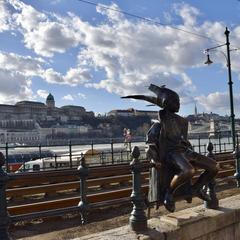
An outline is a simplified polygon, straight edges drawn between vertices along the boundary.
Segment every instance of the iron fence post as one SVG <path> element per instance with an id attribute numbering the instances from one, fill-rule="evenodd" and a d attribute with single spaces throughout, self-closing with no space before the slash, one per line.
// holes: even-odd
<path id="1" fill-rule="evenodd" d="M 9 171 L 9 162 L 8 153 L 9 147 L 8 146 L 8 142 L 6 142 L 5 149 L 5 161 L 7 174 Z"/>
<path id="2" fill-rule="evenodd" d="M 200 134 L 198 137 L 198 143 L 199 153 L 201 153 L 201 143 Z"/>
<path id="3" fill-rule="evenodd" d="M 101 157 L 101 165 L 105 164 L 104 159 L 104 152 L 101 152 L 100 159 Z"/>
<path id="4" fill-rule="evenodd" d="M 82 154 L 80 161 L 80 165 L 78 168 L 78 169 L 80 176 L 80 197 L 81 199 L 78 205 L 80 211 L 81 217 L 81 222 L 82 224 L 86 223 L 86 216 L 89 208 L 87 200 L 87 190 L 86 181 L 87 177 L 89 174 L 89 170 L 87 166 L 85 160 L 85 158 Z"/>
<path id="5" fill-rule="evenodd" d="M 214 150 L 215 154 L 217 151 L 216 148 L 217 150 L 216 143 L 214 143 L 214 144 Z"/>
<path id="6" fill-rule="evenodd" d="M 235 180 L 236 178 L 237 184 L 238 189 L 240 186 L 240 156 L 239 141 L 239 137 L 237 133 L 237 142 L 234 153 L 236 159 L 235 164 L 236 171 L 234 175 Z"/>
<path id="7" fill-rule="evenodd" d="M 144 200 L 141 193 L 141 173 L 142 165 L 140 161 L 139 160 L 140 153 L 139 149 L 136 145 L 133 149 L 132 154 L 131 154 L 133 159 L 130 164 L 132 174 L 133 178 L 133 188 L 131 196 L 131 200 L 133 204 L 133 209 L 130 216 L 129 221 L 131 229 L 138 232 L 147 230 L 147 219 L 144 211 L 145 207 Z"/>
<path id="8" fill-rule="evenodd" d="M 24 161 L 23 156 L 22 154 L 22 158 L 23 168 L 24 173 L 26 170 L 25 159 Z M 32 168 L 32 170 L 33 170 L 33 169 Z"/>
<path id="9" fill-rule="evenodd" d="M 120 156 L 120 160 L 122 164 L 123 161 L 123 151 L 121 149 Z"/>
<path id="10" fill-rule="evenodd" d="M 92 139 L 91 144 L 91 149 L 93 155 L 94 144 Z"/>
<path id="11" fill-rule="evenodd" d="M 3 168 L 2 168 L 5 162 L 4 157 L 4 156 L 1 151 L 0 154 L 0 239 L 3 240 L 9 240 L 11 239 L 9 235 L 8 230 L 10 223 L 10 218 L 7 209 L 6 190 L 6 185 L 8 181 L 9 178 L 7 173 L 5 172 L 4 172 Z"/>
<path id="12" fill-rule="evenodd" d="M 112 164 L 114 164 L 114 158 L 113 145 L 113 139 L 111 139 L 111 156 Z"/>
<path id="13" fill-rule="evenodd" d="M 41 144 L 39 144 L 39 157 L 41 160 L 42 157 Z"/>
<path id="14" fill-rule="evenodd" d="M 221 145 L 221 133 L 219 133 L 219 140 L 218 138 L 219 142 L 219 152 L 221 153 L 222 152 Z"/>
<path id="15" fill-rule="evenodd" d="M 72 168 L 72 147 L 71 140 L 69 140 L 69 158 L 70 164 L 70 168 Z"/>
<path id="16" fill-rule="evenodd" d="M 216 184 L 215 177 L 208 185 L 208 190 L 207 190 L 209 195 L 211 199 L 211 201 L 204 201 L 204 204 L 206 208 L 217 209 L 219 206 L 219 202 L 216 195 Z M 210 158 L 215 159 L 215 157 L 213 153 L 213 145 L 211 141 L 209 141 L 207 148 L 208 152 L 207 156 Z"/>
<path id="17" fill-rule="evenodd" d="M 57 169 L 57 155 L 55 153 L 54 156 L 55 169 Z"/>

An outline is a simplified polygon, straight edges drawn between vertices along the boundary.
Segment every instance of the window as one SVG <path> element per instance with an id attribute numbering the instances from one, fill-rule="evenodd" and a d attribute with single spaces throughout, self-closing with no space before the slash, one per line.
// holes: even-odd
<path id="1" fill-rule="evenodd" d="M 34 164 L 33 167 L 33 171 L 40 171 L 40 165 L 38 164 Z"/>

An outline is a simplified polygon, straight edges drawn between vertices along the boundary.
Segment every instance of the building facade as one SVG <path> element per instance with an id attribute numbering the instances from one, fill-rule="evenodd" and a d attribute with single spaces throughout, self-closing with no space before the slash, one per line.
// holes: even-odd
<path id="1" fill-rule="evenodd" d="M 53 96 L 50 92 L 46 99 L 46 103 L 30 101 L 22 101 L 18 102 L 14 105 L 0 104 L 0 143 L 30 143 L 34 142 L 41 141 L 47 137 L 45 136 L 51 135 L 55 133 L 63 132 L 66 134 L 70 134 L 74 131 L 80 132 L 87 132 L 86 127 L 81 126 L 81 121 L 83 117 L 94 117 L 94 112 L 87 112 L 84 107 L 71 105 L 63 106 L 59 108 L 55 106 L 55 101 Z"/>
<path id="2" fill-rule="evenodd" d="M 29 119 L 39 121 L 56 120 L 61 121 L 62 118 L 64 121 L 73 120 L 81 120 L 83 116 L 94 116 L 94 112 L 87 112 L 84 107 L 71 105 L 59 107 L 55 107 L 55 103 L 53 95 L 49 94 L 46 100 L 46 104 L 42 103 L 43 102 L 25 101 L 18 102 L 14 105 L 0 104 L 0 120 L 24 120 Z"/>
<path id="3" fill-rule="evenodd" d="M 158 111 L 150 111 L 138 110 L 131 108 L 130 109 L 122 110 L 113 110 L 107 113 L 109 114 L 106 115 L 111 116 L 120 116 L 124 117 L 141 116 L 148 116 L 152 118 L 157 119 L 158 117 Z"/>

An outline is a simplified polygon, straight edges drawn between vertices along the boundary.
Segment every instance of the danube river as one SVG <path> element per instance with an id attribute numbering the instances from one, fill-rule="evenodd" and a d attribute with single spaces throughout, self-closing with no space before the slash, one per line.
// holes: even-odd
<path id="1" fill-rule="evenodd" d="M 74 155 L 79 155 L 93 149 L 95 151 L 99 153 L 104 153 L 108 152 L 109 153 L 114 152 L 130 151 L 134 146 L 138 146 L 143 153 L 146 146 L 147 146 L 145 142 L 133 142 L 126 146 L 124 143 L 102 144 L 77 145 L 53 146 L 30 147 L 24 146 L 12 148 L 11 146 L 8 150 L 8 154 L 18 154 L 32 152 L 40 152 L 45 150 L 49 150 L 58 156 L 62 156 L 71 154 Z M 223 138 L 219 139 L 211 139 L 211 141 L 214 145 L 214 152 L 231 151 L 232 149 L 231 138 Z M 207 153 L 207 145 L 210 139 L 191 139 L 190 141 L 193 146 L 195 151 L 205 154 Z M 4 147 L 3 150 L 5 152 Z"/>
<path id="2" fill-rule="evenodd" d="M 71 148 L 72 153 L 79 152 L 84 152 L 92 149 L 96 150 L 100 152 L 111 151 L 111 150 L 115 151 L 126 150 L 126 146 L 122 143 L 116 143 L 112 144 L 108 143 L 110 144 L 96 144 L 90 145 L 92 144 L 86 145 L 72 145 Z M 231 138 L 221 138 L 220 140 L 218 139 L 211 139 L 211 141 L 214 145 L 214 151 L 219 152 L 221 151 L 232 150 L 232 143 Z M 198 152 L 206 152 L 207 145 L 209 141 L 209 139 L 190 139 L 191 144 L 194 146 L 194 150 Z M 67 154 L 69 154 L 69 146 L 49 146 L 41 149 L 47 149 L 51 150 L 58 155 Z M 144 149 L 146 147 L 146 143 L 144 142 L 132 142 L 131 145 L 131 150 L 134 146 L 138 146 L 140 149 Z"/>

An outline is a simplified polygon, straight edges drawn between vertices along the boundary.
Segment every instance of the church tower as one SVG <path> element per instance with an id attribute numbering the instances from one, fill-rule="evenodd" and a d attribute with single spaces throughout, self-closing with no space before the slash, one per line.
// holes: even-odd
<path id="1" fill-rule="evenodd" d="M 55 106 L 55 101 L 53 96 L 50 92 L 46 99 L 46 103 L 47 107 L 52 108 L 56 107 Z"/>
<path id="2" fill-rule="evenodd" d="M 196 119 L 198 115 L 196 103 L 195 102 L 194 115 Z"/>

